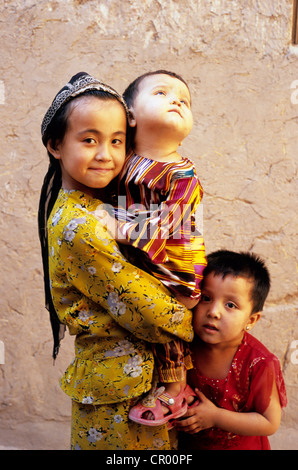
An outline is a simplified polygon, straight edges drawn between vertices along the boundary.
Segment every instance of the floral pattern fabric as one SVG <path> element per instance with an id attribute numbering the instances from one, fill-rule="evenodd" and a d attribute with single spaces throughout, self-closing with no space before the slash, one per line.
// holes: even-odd
<path id="1" fill-rule="evenodd" d="M 150 343 L 156 342 L 165 343 L 176 337 L 188 342 L 192 340 L 191 312 L 176 301 L 159 281 L 127 262 L 107 230 L 98 220 L 94 214 L 100 202 L 79 191 L 61 190 L 48 221 L 49 265 L 52 298 L 60 321 L 68 326 L 70 334 L 76 335 L 75 346 L 75 358 L 69 366 L 61 380 L 61 388 L 75 401 L 82 404 L 94 406 L 112 404 L 127 401 L 139 396 L 151 388 L 154 361 Z"/>
<path id="2" fill-rule="evenodd" d="M 71 445 L 71 450 L 155 450 L 159 451 L 166 450 L 172 450 L 177 448 L 177 434 L 175 430 L 168 432 L 166 425 L 151 427 L 137 424 L 128 419 L 128 412 L 135 403 L 134 399 L 114 404 L 94 406 L 92 405 L 83 405 L 74 401 L 72 403 L 72 422 Z"/>

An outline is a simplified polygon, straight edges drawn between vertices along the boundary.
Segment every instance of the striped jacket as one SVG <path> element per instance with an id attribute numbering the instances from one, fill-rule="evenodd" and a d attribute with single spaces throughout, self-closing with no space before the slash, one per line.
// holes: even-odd
<path id="1" fill-rule="evenodd" d="M 202 278 L 203 270 L 206 265 L 204 241 L 202 236 L 197 227 L 201 222 L 198 209 L 203 195 L 203 191 L 192 162 L 184 157 L 178 162 L 158 162 L 132 153 L 127 159 L 120 176 L 119 185 L 119 194 L 124 196 L 125 207 L 119 208 L 116 212 L 121 232 L 132 246 L 142 251 L 141 257 L 144 266 L 162 282 L 175 294 L 191 296 L 197 299 L 200 295 L 200 283 Z"/>

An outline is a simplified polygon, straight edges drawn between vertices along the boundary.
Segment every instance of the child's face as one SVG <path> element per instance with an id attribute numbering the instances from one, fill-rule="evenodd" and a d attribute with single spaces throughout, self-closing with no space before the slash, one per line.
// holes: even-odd
<path id="1" fill-rule="evenodd" d="M 194 331 L 204 342 L 215 345 L 220 343 L 227 346 L 233 346 L 241 343 L 244 332 L 247 328 L 252 328 L 254 324 L 260 317 L 260 312 L 252 314 L 253 303 L 251 299 L 251 292 L 253 285 L 252 280 L 242 277 L 235 277 L 229 274 L 224 278 L 220 275 L 214 275 L 214 273 L 209 273 L 204 280 L 201 302 L 196 307 L 193 321 Z"/>
<path id="2" fill-rule="evenodd" d="M 139 85 L 138 93 L 134 101 L 133 107 L 131 108 L 132 116 L 130 123 L 132 127 L 137 126 L 142 132 L 147 131 L 151 134 L 162 132 L 170 136 L 173 132 L 173 137 L 177 138 L 181 141 L 189 134 L 192 128 L 193 122 L 190 93 L 187 87 L 181 80 L 166 74 L 156 74 L 144 78 Z"/>
<path id="3" fill-rule="evenodd" d="M 51 148 L 51 141 L 49 151 L 60 161 L 62 170 L 62 186 L 66 189 L 78 189 L 93 195 L 96 189 L 104 188 L 118 175 L 122 168 L 125 158 L 126 124 L 126 115 L 123 107 L 117 100 L 103 100 L 90 96 L 78 98 L 71 103 L 68 117 L 66 133 L 62 142 L 58 143 L 55 149 Z"/>

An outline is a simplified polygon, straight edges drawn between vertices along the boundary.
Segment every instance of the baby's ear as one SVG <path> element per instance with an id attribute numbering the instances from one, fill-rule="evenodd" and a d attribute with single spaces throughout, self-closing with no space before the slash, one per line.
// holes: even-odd
<path id="1" fill-rule="evenodd" d="M 136 120 L 134 112 L 132 108 L 131 107 L 128 111 L 128 122 L 130 126 L 131 127 L 135 127 L 136 125 Z"/>

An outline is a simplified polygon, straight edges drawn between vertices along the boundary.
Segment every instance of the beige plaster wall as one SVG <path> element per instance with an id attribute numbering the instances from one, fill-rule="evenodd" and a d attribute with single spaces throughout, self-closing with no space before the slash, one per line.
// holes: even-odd
<path id="1" fill-rule="evenodd" d="M 298 344 L 296 268 L 297 260 L 297 182 L 296 178 L 298 105 L 295 80 L 298 80 L 298 57 L 291 46 L 292 0 L 187 0 L 100 0 L 66 0 L 62 1 L 2 0 L 0 4 L 0 183 L 1 240 L 0 331 L 0 397 L 0 445 L 24 449 L 68 449 L 70 425 L 70 402 L 59 388 L 59 378 L 72 356 L 72 338 L 66 338 L 54 367 L 51 359 L 52 341 L 47 312 L 43 306 L 43 291 L 40 252 L 37 231 L 37 211 L 40 189 L 47 166 L 47 156 L 40 140 L 40 125 L 43 115 L 56 92 L 74 73 L 84 70 L 109 83 L 121 92 L 132 79 L 145 71 L 164 68 L 181 73 L 188 82 L 192 92 L 194 120 L 194 129 L 180 151 L 194 160 L 204 189 L 204 230 L 207 252 L 222 247 L 239 250 L 252 250 L 266 258 L 272 277 L 272 289 L 262 318 L 254 332 L 280 359 L 288 391 L 289 403 L 279 432 L 272 438 L 273 448 L 297 448 L 298 422 L 297 398 Z"/>

